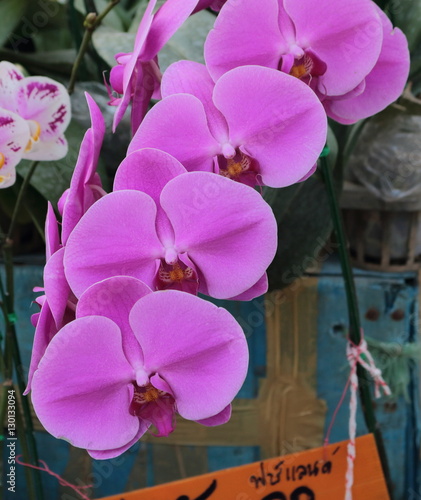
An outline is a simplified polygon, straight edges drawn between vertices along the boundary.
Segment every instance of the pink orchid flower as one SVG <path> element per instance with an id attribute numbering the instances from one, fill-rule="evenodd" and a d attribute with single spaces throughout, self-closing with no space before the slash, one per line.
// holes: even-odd
<path id="1" fill-rule="evenodd" d="M 29 130 L 25 120 L 13 112 L 0 108 L 0 188 L 6 188 L 14 184 L 16 177 L 15 167 L 20 162 L 23 157 L 24 152 L 30 138 Z"/>
<path id="2" fill-rule="evenodd" d="M 222 7 L 226 1 L 227 0 L 199 0 L 199 1 L 196 7 L 193 12 L 194 13 L 209 8 L 217 12 L 219 12 Z"/>
<path id="3" fill-rule="evenodd" d="M 188 171 L 202 170 L 216 173 L 251 186 L 262 184 L 273 187 L 287 186 L 303 179 L 313 168 L 325 144 L 327 132 L 327 117 L 322 105 L 312 90 L 292 76 L 267 68 L 255 66 L 245 66 L 229 71 L 214 84 L 204 65 L 188 61 L 181 61 L 169 67 L 163 76 L 162 89 L 164 99 L 155 105 L 145 118 L 129 146 L 129 153 L 145 147 L 157 148 L 169 153 L 179 160 Z"/>
<path id="4" fill-rule="evenodd" d="M 71 180 L 70 188 L 64 192 L 59 202 L 59 209 L 62 215 L 62 230 L 61 237 L 63 245 L 65 245 L 70 234 L 82 216 L 94 202 L 106 194 L 102 188 L 102 184 L 99 176 L 96 170 L 103 141 L 105 132 L 105 122 L 101 112 L 98 106 L 89 94 L 85 93 L 91 120 L 91 126 L 85 134 L 81 145 L 77 162 Z"/>
<path id="5" fill-rule="evenodd" d="M 67 154 L 68 146 L 64 133 L 70 121 L 70 98 L 64 86 L 48 77 L 26 77 L 11 63 L 2 60 L 0 64 L 0 106 L 15 113 L 25 120 L 29 128 L 30 136 L 22 158 L 32 160 L 57 160 L 62 158 Z"/>
<path id="6" fill-rule="evenodd" d="M 174 413 L 207 426 L 219 425 L 229 420 L 231 412 L 230 404 L 242 385 L 246 375 L 248 362 L 248 349 L 244 334 L 236 321 L 227 311 L 197 297 L 174 290 L 152 293 L 145 284 L 131 277 L 114 277 L 94 285 L 82 295 L 77 307 L 77 319 L 67 325 L 52 339 L 34 375 L 32 385 L 32 401 L 37 415 L 44 426 L 54 437 L 67 439 L 74 446 L 86 449 L 93 458 L 104 459 L 118 456 L 132 446 L 151 426 L 156 427 L 156 436 L 166 436 L 174 430 Z"/>
<path id="7" fill-rule="evenodd" d="M 153 289 L 177 288 L 192 293 L 201 292 L 216 298 L 232 298 L 247 292 L 247 301 L 252 289 L 252 296 L 260 295 L 267 289 L 266 270 L 275 255 L 277 243 L 276 221 L 270 208 L 257 192 L 243 185 L 207 172 L 187 172 L 178 161 L 162 151 L 154 150 L 142 150 L 129 155 L 120 166 L 115 181 L 115 191 L 98 200 L 82 218 L 69 237 L 64 254 L 65 274 L 74 294 L 78 297 L 95 282 L 117 275 L 128 275 L 140 279 Z"/>
<path id="8" fill-rule="evenodd" d="M 343 96 L 326 98 L 322 102 L 329 116 L 340 123 L 345 124 L 351 124 L 380 112 L 397 99 L 402 93 L 408 77 L 410 65 L 410 59 L 407 39 L 400 29 L 394 28 L 390 20 L 381 9 L 377 8 L 378 14 L 382 21 L 383 31 L 383 42 L 381 52 L 375 66 L 356 89 Z"/>
<path id="9" fill-rule="evenodd" d="M 211 75 L 216 80 L 223 74 L 235 67 L 250 64 L 257 64 L 280 70 L 294 76 L 309 85 L 325 105 L 328 115 L 345 123 L 351 123 L 379 111 L 395 100 L 402 92 L 409 66 L 409 55 L 404 35 L 398 30 L 394 30 L 384 13 L 370 0 L 323 0 L 316 2 L 309 0 L 262 0 L 258 2 L 251 0 L 228 0 L 217 18 L 214 29 L 210 32 L 205 45 L 205 59 Z M 361 93 L 361 99 L 353 99 Z"/>
<path id="10" fill-rule="evenodd" d="M 190 15 L 199 0 L 167 0 L 154 15 L 153 13 L 157 0 L 150 0 L 137 32 L 133 53 L 120 53 L 116 55 L 117 66 L 111 69 L 110 82 L 112 88 L 123 97 L 111 99 L 110 104 L 117 106 L 114 117 L 113 132 L 122 118 L 130 102 L 132 102 L 131 120 L 133 133 L 136 131 L 147 111 L 150 100 L 154 94 L 159 98 L 159 90 L 161 78 L 161 73 L 158 65 L 157 54 Z"/>
<path id="11" fill-rule="evenodd" d="M 215 80 L 229 70 L 241 65 L 256 64 L 281 70 L 311 81 L 312 87 L 327 95 L 342 95 L 354 89 L 374 67 L 380 53 L 382 38 L 381 24 L 372 1 L 364 0 L 303 0 L 299 2 L 292 0 L 243 0 L 239 3 L 234 0 L 228 0 L 217 18 L 214 29 L 209 33 L 205 46 L 205 59 L 211 75 Z M 238 26 L 234 31 L 231 26 Z"/>

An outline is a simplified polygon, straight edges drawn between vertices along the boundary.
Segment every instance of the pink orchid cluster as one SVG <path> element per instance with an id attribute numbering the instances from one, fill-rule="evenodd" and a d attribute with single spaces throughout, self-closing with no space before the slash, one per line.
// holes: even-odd
<path id="1" fill-rule="evenodd" d="M 15 167 L 22 159 L 35 160 L 57 160 L 66 156 L 68 148 L 64 133 L 70 121 L 70 100 L 66 89 L 59 83 L 47 77 L 25 77 L 16 66 L 3 60 L 0 64 L 0 188 L 6 188 L 14 184 L 16 177 Z"/>
<path id="2" fill-rule="evenodd" d="M 83 140 L 71 184 L 59 202 L 61 233 L 51 205 L 46 220 L 47 261 L 44 273 L 44 295 L 37 299 L 42 309 L 32 318 L 36 329 L 27 392 L 31 391 L 36 415 L 50 433 L 88 451 L 95 458 L 111 458 L 125 451 L 151 428 L 158 437 L 173 432 L 175 414 L 207 426 L 223 424 L 230 418 L 232 401 L 245 379 L 248 360 L 247 342 L 239 325 L 228 312 L 198 297 L 198 293 L 220 299 L 250 300 L 268 291 L 267 269 L 277 250 L 277 230 L 274 214 L 254 186 L 284 187 L 303 180 L 313 173 L 327 137 L 327 115 L 349 123 L 384 108 L 402 92 L 408 71 L 408 52 L 404 35 L 389 22 L 371 0 L 302 0 L 230 0 L 226 1 L 169 0 L 154 14 L 156 0 L 150 0 L 137 34 L 133 53 L 116 55 L 117 64 L 111 73 L 112 105 L 116 106 L 114 128 L 131 102 L 133 137 L 127 155 L 118 168 L 111 193 L 104 193 L 96 168 L 105 130 L 103 117 L 94 101 L 87 95 L 92 124 Z M 206 65 L 183 60 L 172 65 L 161 75 L 157 56 L 162 47 L 190 14 L 208 6 L 220 12 L 205 45 Z M 151 96 L 162 99 L 148 112 Z"/>

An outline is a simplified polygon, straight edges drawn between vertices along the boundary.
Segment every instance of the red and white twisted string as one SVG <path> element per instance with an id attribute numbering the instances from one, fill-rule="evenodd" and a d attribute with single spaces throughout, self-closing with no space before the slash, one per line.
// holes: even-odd
<path id="1" fill-rule="evenodd" d="M 351 368 L 349 381 L 350 383 L 350 409 L 349 432 L 349 441 L 347 449 L 347 466 L 346 479 L 345 500 L 352 500 L 352 488 L 354 481 L 354 463 L 356 455 L 355 441 L 356 433 L 357 394 L 358 386 L 357 367 L 359 363 L 371 376 L 375 383 L 375 397 L 380 398 L 382 389 L 386 396 L 391 396 L 391 390 L 384 380 L 382 376 L 381 370 L 377 368 L 372 356 L 368 350 L 367 342 L 362 338 L 360 344 L 356 345 L 348 341 L 347 350 L 347 358 Z"/>

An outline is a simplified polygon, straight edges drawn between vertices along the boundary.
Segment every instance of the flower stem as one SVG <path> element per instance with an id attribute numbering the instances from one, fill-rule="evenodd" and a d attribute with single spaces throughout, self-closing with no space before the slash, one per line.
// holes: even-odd
<path id="1" fill-rule="evenodd" d="M 31 165 L 27 174 L 25 177 L 19 192 L 15 207 L 13 212 L 11 221 L 8 232 L 6 236 L 5 243 L 12 238 L 12 234 L 14 230 L 22 203 L 25 194 L 28 186 L 33 175 L 40 161 L 34 161 Z"/>
<path id="2" fill-rule="evenodd" d="M 359 311 L 354 278 L 348 248 L 347 239 L 345 233 L 344 226 L 334 185 L 332 173 L 327 160 L 328 149 L 326 148 L 320 159 L 322 173 L 326 187 L 333 224 L 338 246 L 338 250 L 345 287 L 348 308 L 349 320 L 349 339 L 354 345 L 359 345 L 361 341 L 361 328 Z M 389 495 L 391 495 L 390 474 L 383 440 L 374 412 L 369 383 L 370 377 L 362 366 L 358 364 L 357 369 L 360 397 L 362 405 L 362 409 L 368 430 L 374 435 L 383 471 L 387 484 Z"/>
<path id="3" fill-rule="evenodd" d="M 92 12 L 87 14 L 84 22 L 85 32 L 75 61 L 72 70 L 68 87 L 68 93 L 71 95 L 74 91 L 79 68 L 87 51 L 91 41 L 93 33 L 95 30 L 106 16 L 121 0 L 111 0 L 103 11 L 98 15 Z"/>

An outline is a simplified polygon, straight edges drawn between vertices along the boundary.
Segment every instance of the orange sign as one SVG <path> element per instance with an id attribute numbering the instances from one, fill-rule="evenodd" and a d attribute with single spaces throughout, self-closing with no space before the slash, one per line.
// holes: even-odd
<path id="1" fill-rule="evenodd" d="M 347 441 L 330 445 L 326 449 L 320 448 L 207 474 L 158 486 L 107 497 L 101 500 L 309 500 L 343 500 L 345 491 L 346 453 Z M 388 500 L 389 498 L 373 436 L 367 435 L 357 439 L 356 443 L 357 457 L 355 463 L 355 477 L 353 495 L 356 500 Z"/>

